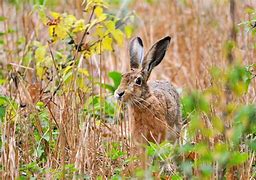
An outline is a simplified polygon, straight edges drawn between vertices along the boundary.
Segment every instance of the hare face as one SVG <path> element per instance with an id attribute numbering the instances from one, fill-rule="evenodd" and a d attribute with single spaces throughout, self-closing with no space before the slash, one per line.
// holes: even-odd
<path id="1" fill-rule="evenodd" d="M 131 41 L 129 50 L 130 58 L 130 64 L 131 70 L 123 75 L 121 82 L 118 88 L 115 92 L 115 97 L 119 100 L 126 102 L 131 102 L 142 99 L 146 98 L 149 92 L 148 91 L 147 81 L 153 68 L 159 64 L 162 60 L 165 54 L 171 38 L 167 36 L 154 44 L 150 49 L 144 57 L 144 52 L 142 40 L 138 36 Z"/>
<path id="2" fill-rule="evenodd" d="M 119 100 L 124 102 L 128 102 L 134 99 L 138 99 L 142 98 L 144 91 L 145 93 L 146 82 L 144 78 L 143 77 L 142 71 L 137 69 L 132 69 L 132 70 L 122 75 L 122 79 L 120 84 L 118 88 L 115 92 L 115 97 Z"/>

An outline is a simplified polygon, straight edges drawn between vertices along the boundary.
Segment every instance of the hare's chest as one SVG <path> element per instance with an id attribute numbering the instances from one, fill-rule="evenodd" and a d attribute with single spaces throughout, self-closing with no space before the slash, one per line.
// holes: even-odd
<path id="1" fill-rule="evenodd" d="M 167 124 L 165 118 L 165 113 L 159 109 L 150 105 L 146 106 L 143 107 L 145 108 L 140 107 L 142 108 L 133 109 L 130 111 L 131 119 L 132 135 L 134 140 L 141 143 L 149 141 L 154 142 L 161 142 L 165 140 L 167 128 Z"/>

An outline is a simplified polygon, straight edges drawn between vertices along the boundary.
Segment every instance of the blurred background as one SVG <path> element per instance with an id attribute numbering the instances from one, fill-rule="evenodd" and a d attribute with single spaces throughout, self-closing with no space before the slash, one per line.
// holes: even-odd
<path id="1" fill-rule="evenodd" d="M 230 60 L 227 58 L 230 45 L 230 40 L 236 40 L 236 51 L 232 59 L 241 61 L 245 64 L 249 64 L 253 62 L 254 52 L 254 45 L 253 38 L 248 30 L 239 24 L 254 18 L 252 12 L 256 2 L 247 0 L 242 2 L 238 0 L 234 2 L 235 6 L 231 9 L 230 1 L 226 0 L 219 0 L 199 1 L 185 0 L 171 1 L 165 0 L 161 1 L 153 0 L 140 0 L 136 1 L 128 0 L 116 0 L 112 1 L 105 1 L 110 4 L 108 12 L 115 15 L 120 18 L 128 16 L 132 16 L 132 20 L 128 22 L 132 27 L 133 36 L 141 36 L 147 50 L 155 41 L 167 35 L 172 36 L 172 42 L 165 59 L 161 65 L 155 69 L 155 73 L 152 74 L 152 78 L 156 78 L 156 74 L 159 78 L 169 79 L 180 87 L 186 86 L 188 88 L 203 88 L 209 86 L 209 76 L 208 67 L 217 66 L 225 66 Z M 36 28 L 35 38 L 41 41 L 46 41 L 48 34 L 44 32 L 44 27 L 40 27 L 40 23 L 38 17 L 34 17 L 31 13 L 34 4 L 44 4 L 48 9 L 63 13 L 64 12 L 71 13 L 78 18 L 86 18 L 80 1 L 31 1 L 29 4 L 22 1 L 2 1 L 2 15 L 9 17 L 8 21 L 17 35 L 24 33 L 27 37 L 32 34 Z M 122 47 L 114 49 L 115 50 L 105 62 L 107 62 L 109 70 L 117 70 L 123 72 L 129 68 L 129 59 L 127 56 L 127 46 L 130 37 L 124 41 Z M 5 65 L 9 59 L 1 52 L 1 60 Z M 4 30 L 4 23 L 1 23 L 1 29 Z"/>

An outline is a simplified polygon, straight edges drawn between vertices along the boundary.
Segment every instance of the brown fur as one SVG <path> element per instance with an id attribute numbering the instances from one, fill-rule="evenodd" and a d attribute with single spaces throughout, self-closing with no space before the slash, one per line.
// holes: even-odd
<path id="1" fill-rule="evenodd" d="M 135 64 L 135 68 L 123 75 L 121 83 L 115 93 L 120 100 L 128 103 L 128 107 L 132 128 L 132 136 L 136 144 L 144 144 L 150 142 L 160 143 L 167 139 L 172 140 L 173 143 L 178 139 L 181 126 L 181 119 L 179 97 L 178 93 L 172 85 L 167 81 L 159 81 L 147 82 L 149 76 L 153 68 L 160 63 L 168 46 L 166 38 L 156 43 L 147 54 L 144 58 L 143 63 L 141 68 L 138 67 L 140 60 L 136 55 L 141 54 L 139 49 L 137 53 L 135 48 L 129 51 L 133 53 L 136 52 L 136 54 L 131 54 L 131 67 Z M 141 42 L 134 45 L 135 38 L 132 42 L 131 48 L 135 47 L 142 46 Z M 141 84 L 137 84 L 138 79 L 141 79 Z"/>

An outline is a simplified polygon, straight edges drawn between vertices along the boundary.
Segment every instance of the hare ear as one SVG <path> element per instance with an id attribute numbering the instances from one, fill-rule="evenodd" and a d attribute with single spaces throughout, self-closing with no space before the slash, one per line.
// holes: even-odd
<path id="1" fill-rule="evenodd" d="M 136 37 L 132 39 L 130 43 L 129 49 L 130 59 L 130 65 L 133 70 L 133 68 L 135 69 L 139 68 L 140 64 L 141 65 L 144 54 L 143 45 L 143 43 L 140 37 Z"/>
<path id="2" fill-rule="evenodd" d="M 171 39 L 172 38 L 168 36 L 162 39 L 161 39 L 152 46 L 150 50 L 149 50 L 144 58 L 142 65 L 142 70 L 145 77 L 145 79 L 149 79 L 148 78 L 153 68 L 159 64 L 162 60 L 164 57 L 169 44 Z"/>

